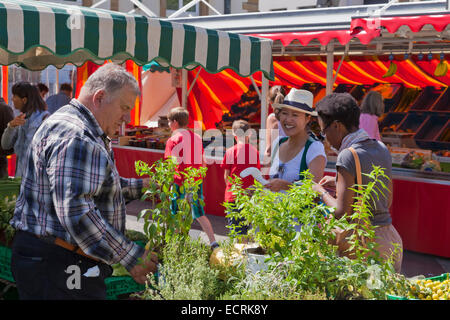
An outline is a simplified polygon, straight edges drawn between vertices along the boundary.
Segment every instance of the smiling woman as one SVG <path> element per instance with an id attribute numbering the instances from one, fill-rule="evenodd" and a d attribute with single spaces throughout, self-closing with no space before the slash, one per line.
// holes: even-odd
<path id="1" fill-rule="evenodd" d="M 270 172 L 270 179 L 266 187 L 275 192 L 287 190 L 293 183 L 297 183 L 303 179 L 302 172 L 308 169 L 314 176 L 313 180 L 317 182 L 322 178 L 326 161 L 326 156 L 323 144 L 310 136 L 309 131 L 309 124 L 311 117 L 317 115 L 312 108 L 313 102 L 313 95 L 310 91 L 302 90 L 292 89 L 284 99 L 282 103 L 277 103 L 273 105 L 278 111 L 277 115 L 281 126 L 287 137 L 278 138 L 273 144 L 272 149 L 272 158 Z"/>

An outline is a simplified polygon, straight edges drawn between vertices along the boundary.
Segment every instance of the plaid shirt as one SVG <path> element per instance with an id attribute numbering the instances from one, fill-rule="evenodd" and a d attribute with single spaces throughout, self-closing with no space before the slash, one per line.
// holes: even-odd
<path id="1" fill-rule="evenodd" d="M 115 166 L 113 153 L 110 149 L 110 142 L 89 110 L 74 98 L 69 104 L 63 107 L 46 119 L 34 136 L 27 157 L 27 166 L 23 176 L 20 194 L 17 200 L 14 216 L 10 223 L 17 229 L 23 230 L 39 236 L 55 236 L 79 247 L 87 254 L 97 258 L 108 264 L 120 263 L 129 270 L 134 266 L 145 250 L 124 236 L 126 216 L 125 198 L 138 199 L 142 194 L 142 179 L 121 179 Z"/>

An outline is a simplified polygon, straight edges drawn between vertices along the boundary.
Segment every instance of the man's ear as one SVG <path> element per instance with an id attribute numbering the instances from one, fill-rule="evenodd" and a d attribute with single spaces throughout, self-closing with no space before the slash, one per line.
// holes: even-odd
<path id="1" fill-rule="evenodd" d="M 93 96 L 93 102 L 95 107 L 99 107 L 105 99 L 105 91 L 101 89 L 95 92 Z"/>

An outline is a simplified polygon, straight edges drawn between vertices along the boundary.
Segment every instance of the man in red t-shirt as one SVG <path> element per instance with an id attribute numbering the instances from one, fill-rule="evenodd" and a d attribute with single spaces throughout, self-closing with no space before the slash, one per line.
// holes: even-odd
<path id="1" fill-rule="evenodd" d="M 250 167 L 255 167 L 259 170 L 261 168 L 259 156 L 259 153 L 255 147 L 249 143 L 250 138 L 248 131 L 250 128 L 249 122 L 242 120 L 237 120 L 233 122 L 232 129 L 236 144 L 227 150 L 223 159 L 221 166 L 225 171 L 224 178 L 226 183 L 225 198 L 225 202 L 234 202 L 234 196 L 231 191 L 231 184 L 228 178 L 235 175 L 240 177 L 240 173 L 244 170 Z M 245 224 L 238 226 L 244 221 L 231 218 L 227 220 L 229 225 L 235 225 L 238 234 L 246 235 L 249 227 Z M 254 184 L 254 178 L 249 176 L 242 179 L 242 187 L 246 189 Z"/>
<path id="2" fill-rule="evenodd" d="M 202 138 L 193 132 L 187 129 L 189 121 L 189 112 L 184 108 L 178 107 L 170 110 L 168 115 L 169 125 L 172 132 L 171 138 L 167 140 L 164 158 L 171 156 L 175 157 L 178 163 L 177 172 L 183 172 L 187 167 L 199 168 L 206 165 L 203 158 L 203 147 Z M 211 223 L 205 214 L 203 207 L 197 199 L 192 205 L 192 218 L 197 220 L 209 239 L 211 247 L 214 248 L 218 246 Z M 173 178 L 177 186 L 181 186 L 183 182 L 183 176 L 179 173 Z M 172 199 L 172 211 L 175 215 L 177 211 L 176 199 Z M 198 193 L 199 199 L 203 199 L 203 184 L 201 184 Z M 180 198 L 186 196 L 177 189 Z"/>

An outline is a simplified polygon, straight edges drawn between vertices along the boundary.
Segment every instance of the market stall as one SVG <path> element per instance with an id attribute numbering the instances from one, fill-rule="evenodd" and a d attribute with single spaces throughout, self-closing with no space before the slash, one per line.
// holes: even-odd
<path id="1" fill-rule="evenodd" d="M 390 145 L 394 168 L 393 176 L 394 198 L 391 210 L 394 225 L 401 234 L 405 249 L 442 256 L 450 258 L 449 243 L 450 199 L 445 196 L 450 190 L 450 177 L 448 173 L 449 127 L 449 111 L 448 94 L 449 74 L 437 68 L 439 64 L 447 66 L 450 52 L 448 45 L 450 17 L 444 1 L 429 1 L 431 2 L 337 8 L 304 10 L 298 11 L 245 14 L 196 18 L 173 19 L 173 21 L 270 38 L 274 41 L 273 51 L 275 80 L 269 84 L 281 84 L 287 87 L 308 88 L 315 92 L 315 102 L 329 92 L 350 92 L 360 102 L 368 90 L 379 90 L 385 98 L 385 113 L 379 120 L 384 142 Z M 215 89 L 211 82 L 204 77 L 204 88 L 210 87 L 217 98 L 210 97 L 206 89 L 190 97 L 200 112 L 211 114 L 212 110 L 206 110 L 205 104 L 214 105 L 211 101 L 227 101 L 220 95 L 221 89 Z M 253 82 L 238 76 L 221 73 L 219 77 L 220 81 L 236 88 L 241 95 L 249 92 L 252 86 L 261 84 L 256 76 Z M 242 99 L 217 106 L 217 112 L 225 106 L 229 115 L 233 105 L 243 103 Z M 327 174 L 333 174 L 334 158 L 330 153 Z M 189 74 L 189 81 L 193 81 L 197 75 L 195 71 Z M 394 63 L 397 71 L 389 73 Z"/>
<path id="2" fill-rule="evenodd" d="M 201 68 L 205 74 L 214 74 L 225 69 L 244 77 L 257 73 L 265 74 L 260 78 L 273 79 L 273 69 L 271 51 L 272 41 L 236 34 L 197 27 L 141 16 L 90 8 L 31 1 L 1 1 L 0 8 L 1 33 L 0 40 L 0 65 L 18 64 L 30 70 L 41 70 L 50 64 L 61 67 L 68 62 L 78 66 L 78 84 L 75 91 L 76 95 L 87 77 L 106 61 L 127 64 L 132 61 L 131 66 L 126 68 L 132 71 L 135 66 L 143 66 L 154 60 L 163 67 L 169 66 L 175 69 L 190 69 Z M 118 168 L 120 173 L 127 177 L 129 168 L 134 173 L 134 161 L 123 161 L 122 157 L 118 155 Z M 132 113 L 132 125 L 139 126 L 139 104 Z M 14 157 L 9 157 L 10 172 L 14 171 Z M 181 90 L 187 91 L 186 82 Z"/>

